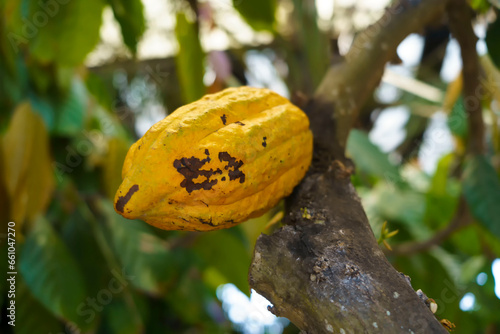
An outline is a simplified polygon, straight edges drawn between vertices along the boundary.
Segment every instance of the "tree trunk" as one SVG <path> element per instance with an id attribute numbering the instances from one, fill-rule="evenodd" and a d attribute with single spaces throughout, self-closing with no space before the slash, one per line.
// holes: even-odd
<path id="1" fill-rule="evenodd" d="M 385 64 L 393 57 L 400 42 L 410 33 L 420 31 L 436 19 L 441 19 L 449 7 L 465 4 L 465 1 L 408 0 L 398 2 L 376 23 L 359 34 L 344 62 L 332 67 L 326 75 L 314 97 L 305 108 L 309 116 L 315 139 L 313 163 L 308 174 L 287 201 L 287 208 L 284 221 L 285 226 L 269 236 L 261 235 L 257 241 L 249 274 L 250 286 L 274 304 L 270 309 L 274 314 L 286 317 L 305 333 L 448 333 L 415 292 L 406 276 L 396 271 L 387 260 L 376 241 L 360 201 L 350 181 L 350 176 L 353 171 L 352 163 L 343 156 L 348 133 L 360 109 L 379 83 Z"/>

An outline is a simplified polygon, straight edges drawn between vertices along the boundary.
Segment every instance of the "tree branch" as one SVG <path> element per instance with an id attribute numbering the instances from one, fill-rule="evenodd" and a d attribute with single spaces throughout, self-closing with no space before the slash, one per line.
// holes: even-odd
<path id="1" fill-rule="evenodd" d="M 469 132 L 469 138 L 468 149 L 469 153 L 478 154 L 485 154 L 484 130 L 484 126 L 479 88 L 480 88 L 479 75 L 479 62 L 476 49 L 476 45 L 477 39 L 471 26 L 472 12 L 464 0 L 454 0 L 449 3 L 448 10 L 451 32 L 457 40 L 460 46 L 463 66 L 462 72 L 463 80 L 463 92 L 465 108 L 468 116 Z"/>
<path id="2" fill-rule="evenodd" d="M 430 239 L 420 242 L 412 242 L 395 246 L 393 248 L 392 252 L 388 252 L 388 254 L 395 255 L 410 255 L 427 250 L 439 245 L 454 233 L 460 229 L 470 224 L 473 220 L 465 200 L 462 196 L 457 207 L 457 211 L 448 226 L 438 232 Z"/>
<path id="3" fill-rule="evenodd" d="M 257 241 L 249 274 L 250 286 L 274 304 L 272 310 L 275 314 L 286 317 L 306 333 L 400 333 L 404 332 L 425 333 L 446 333 L 446 331 L 416 294 L 404 277 L 392 267 L 378 246 L 359 199 L 350 181 L 351 165 L 344 157 L 344 148 L 348 133 L 361 107 L 379 83 L 386 63 L 395 54 L 397 46 L 408 34 L 418 31 L 435 19 L 445 13 L 446 1 L 424 0 L 419 2 L 407 0 L 399 2 L 388 10 L 382 19 L 359 35 L 345 61 L 331 68 L 313 98 L 305 108 L 310 118 L 315 143 L 313 163 L 307 176 L 287 200 L 287 212 L 284 220 L 287 225 L 269 236 L 261 235 Z"/>

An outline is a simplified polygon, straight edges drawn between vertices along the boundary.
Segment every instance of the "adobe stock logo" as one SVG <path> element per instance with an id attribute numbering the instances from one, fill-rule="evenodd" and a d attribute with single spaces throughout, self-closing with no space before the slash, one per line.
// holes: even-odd
<path id="1" fill-rule="evenodd" d="M 28 43 L 30 39 L 33 39 L 38 33 L 40 28 L 44 27 L 48 24 L 49 20 L 58 14 L 61 5 L 65 5 L 72 0 L 39 0 L 37 5 L 41 8 L 33 13 L 30 19 L 22 16 L 21 21 L 24 23 L 19 34 L 12 32 L 7 33 L 7 37 L 12 47 L 16 53 L 19 51 L 19 45 Z"/>

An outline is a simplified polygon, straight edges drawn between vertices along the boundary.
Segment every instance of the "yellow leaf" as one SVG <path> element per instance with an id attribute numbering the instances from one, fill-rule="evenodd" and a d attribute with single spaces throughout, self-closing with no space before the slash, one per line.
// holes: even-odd
<path id="1" fill-rule="evenodd" d="M 103 181 L 106 195 L 111 199 L 114 199 L 115 194 L 122 181 L 121 174 L 122 166 L 126 155 L 129 148 L 129 144 L 123 139 L 119 138 L 111 138 L 108 143 L 108 151 L 104 159 L 103 174 Z"/>
<path id="2" fill-rule="evenodd" d="M 400 230 L 393 230 L 395 231 L 388 232 L 386 235 L 386 239 L 388 239 L 396 235 L 399 231 Z"/>
<path id="3" fill-rule="evenodd" d="M 443 108 L 445 112 L 447 112 L 451 111 L 462 91 L 463 82 L 462 81 L 462 74 L 460 73 L 457 77 L 456 79 L 449 83 L 446 91 L 445 96 L 443 103 Z"/>
<path id="4" fill-rule="evenodd" d="M 29 103 L 22 103 L 16 108 L 2 142 L 4 166 L 4 178 L 11 205 L 10 210 L 11 218 L 18 224 L 22 224 L 26 219 L 30 220 L 45 209 L 51 198 L 54 187 L 54 182 L 49 153 L 49 137 L 41 117 L 33 112 Z"/>

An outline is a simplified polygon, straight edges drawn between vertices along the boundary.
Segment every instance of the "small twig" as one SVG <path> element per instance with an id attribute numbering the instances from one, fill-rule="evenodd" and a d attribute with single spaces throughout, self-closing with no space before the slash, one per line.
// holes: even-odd
<path id="1" fill-rule="evenodd" d="M 463 80 L 463 93 L 465 108 L 468 116 L 469 132 L 469 140 L 468 149 L 469 153 L 478 154 L 484 154 L 485 150 L 484 131 L 485 133 L 480 96 L 479 63 L 476 47 L 477 38 L 471 25 L 472 13 L 465 0 L 454 0 L 449 2 L 448 11 L 450 23 L 450 30 L 460 45 L 463 68 L 462 72 Z"/>
<path id="2" fill-rule="evenodd" d="M 416 242 L 410 242 L 393 247 L 393 251 L 389 253 L 395 255 L 410 255 L 428 250 L 441 244 L 445 240 L 460 229 L 470 224 L 473 220 L 465 200 L 462 196 L 459 201 L 455 215 L 447 227 L 441 230 L 428 240 Z"/>

